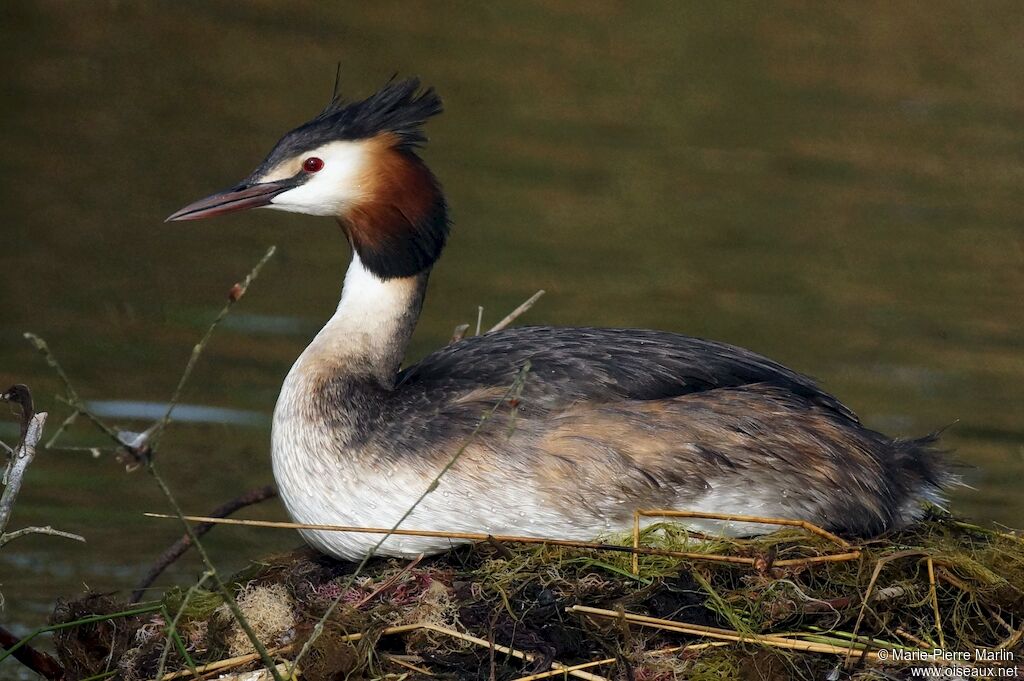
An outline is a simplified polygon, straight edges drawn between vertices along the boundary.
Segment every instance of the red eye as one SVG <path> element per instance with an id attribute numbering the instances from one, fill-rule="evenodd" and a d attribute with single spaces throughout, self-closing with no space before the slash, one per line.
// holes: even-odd
<path id="1" fill-rule="evenodd" d="M 309 157 L 303 163 L 303 168 L 306 172 L 313 173 L 320 171 L 324 166 L 323 160 L 317 157 Z"/>

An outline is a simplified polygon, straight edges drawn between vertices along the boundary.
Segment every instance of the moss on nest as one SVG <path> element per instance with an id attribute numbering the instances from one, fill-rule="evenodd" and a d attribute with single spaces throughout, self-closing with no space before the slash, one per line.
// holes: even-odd
<path id="1" fill-rule="evenodd" d="M 339 602 L 301 664 L 303 678 L 314 680 L 380 678 L 390 674 L 423 679 L 427 668 L 435 677 L 512 679 L 549 668 L 553 661 L 565 665 L 615 657 L 615 662 L 588 670 L 601 677 L 656 681 L 675 679 L 825 678 L 842 664 L 842 655 L 781 650 L 746 641 L 663 653 L 660 651 L 710 640 L 566 611 L 570 605 L 583 605 L 753 634 L 800 632 L 802 639 L 844 645 L 854 637 L 875 647 L 931 648 L 940 646 L 927 562 L 931 558 L 946 650 L 1004 647 L 1021 652 L 1024 629 L 1024 540 L 969 524 L 938 513 L 904 531 L 863 543 L 856 560 L 777 567 L 775 561 L 832 554 L 836 547 L 826 539 L 797 530 L 785 530 L 750 540 L 697 539 L 675 524 L 658 524 L 644 530 L 643 545 L 681 551 L 758 557 L 756 567 L 646 555 L 639 557 L 639 575 L 632 574 L 631 554 L 538 545 L 471 545 L 413 564 L 401 560 L 375 559 L 356 577 L 353 564 L 334 561 L 304 549 L 255 562 L 231 580 L 239 604 L 267 647 L 285 647 L 280 656 L 291 660 L 335 600 Z M 185 591 L 175 588 L 163 596 L 168 613 L 182 611 L 178 631 L 190 656 L 198 666 L 252 649 L 215 593 L 194 590 L 185 604 Z M 166 637 L 163 617 L 119 622 L 117 642 L 123 679 L 153 678 Z M 62 657 L 81 677 L 109 652 L 92 630 L 80 626 L 56 640 Z M 447 629 L 522 651 L 532 659 L 524 661 L 442 632 Z M 850 670 L 855 678 L 881 678 L 879 662 L 864 660 Z M 95 603 L 102 612 L 117 605 L 84 600 L 75 605 L 79 617 Z M 383 633 L 390 627 L 425 623 L 433 626 L 391 635 Z M 185 658 L 172 648 L 167 670 L 184 669 Z M 862 608 L 862 598 L 881 563 L 868 603 Z M 888 666 L 885 678 L 904 676 L 906 669 Z M 233 671 L 256 668 L 254 661 Z"/>

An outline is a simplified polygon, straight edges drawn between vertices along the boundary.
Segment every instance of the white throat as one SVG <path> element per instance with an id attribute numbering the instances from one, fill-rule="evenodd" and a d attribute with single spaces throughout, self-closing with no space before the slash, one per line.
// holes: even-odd
<path id="1" fill-rule="evenodd" d="M 320 374 L 324 370 L 359 375 L 371 375 L 386 388 L 392 387 L 421 308 L 427 277 L 426 273 L 404 278 L 383 279 L 367 269 L 355 252 L 344 281 L 341 299 L 335 313 L 301 356 L 294 369 Z"/>

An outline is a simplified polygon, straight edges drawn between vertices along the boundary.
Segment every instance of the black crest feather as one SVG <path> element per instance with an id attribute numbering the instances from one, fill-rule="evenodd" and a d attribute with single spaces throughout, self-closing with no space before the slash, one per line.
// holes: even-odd
<path id="1" fill-rule="evenodd" d="M 441 113 L 443 109 L 440 97 L 432 87 L 421 90 L 420 80 L 414 77 L 402 80 L 391 80 L 377 92 L 362 100 L 350 102 L 335 94 L 326 108 L 313 119 L 284 135 L 253 175 L 255 179 L 283 160 L 310 150 L 332 141 L 367 139 L 383 133 L 391 133 L 397 137 L 399 147 L 410 151 L 427 141 L 422 127 L 429 118 Z"/>
<path id="2" fill-rule="evenodd" d="M 336 94 L 322 113 L 299 129 L 322 130 L 330 137 L 330 130 L 337 136 L 333 139 L 361 139 L 387 132 L 393 133 L 399 137 L 403 145 L 414 147 L 426 141 L 422 128 L 427 120 L 443 111 L 441 99 L 431 86 L 421 92 L 419 79 L 415 77 L 396 81 L 394 77 L 383 88 L 362 101 L 348 102 Z"/>

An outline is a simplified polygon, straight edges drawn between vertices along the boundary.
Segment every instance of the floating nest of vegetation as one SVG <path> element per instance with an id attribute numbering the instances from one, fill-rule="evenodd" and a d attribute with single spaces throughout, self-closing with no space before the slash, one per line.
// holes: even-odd
<path id="1" fill-rule="evenodd" d="M 889 679 L 910 677 L 913 667 L 947 668 L 946 675 L 970 677 L 998 667 L 1007 676 L 1024 654 L 1024 540 L 1016 535 L 981 528 L 935 512 L 929 518 L 899 533 L 844 548 L 825 536 L 792 527 L 755 539 L 726 540 L 688 533 L 677 524 L 661 523 L 642 530 L 640 545 L 666 553 L 635 556 L 630 552 L 487 541 L 416 561 L 377 558 L 357 573 L 355 564 L 335 561 L 305 549 L 260 560 L 230 579 L 237 604 L 285 678 L 324 681 L 340 679 L 624 679 L 644 681 L 679 679 Z M 134 612 L 60 630 L 54 641 L 69 678 L 174 679 L 233 677 L 249 679 L 270 678 L 247 636 L 218 592 L 196 587 L 166 591 L 162 601 L 136 608 L 96 594 L 58 605 L 55 622 L 70 622 L 92 615 Z M 619 537 L 619 545 L 629 547 L 634 537 Z M 705 555 L 684 558 L 670 552 Z"/>

